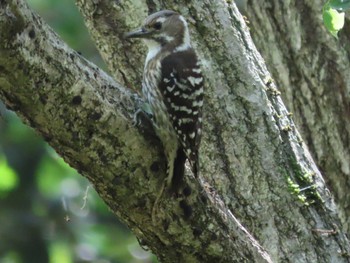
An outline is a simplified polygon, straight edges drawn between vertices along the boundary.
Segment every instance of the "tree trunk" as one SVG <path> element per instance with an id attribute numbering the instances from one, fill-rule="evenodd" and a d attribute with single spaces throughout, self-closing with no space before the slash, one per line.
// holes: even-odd
<path id="1" fill-rule="evenodd" d="M 301 130 L 302 136 L 335 195 L 344 228 L 349 234 L 350 228 L 350 147 L 350 77 L 349 73 L 350 63 L 350 48 L 348 44 L 350 40 L 350 21 L 346 21 L 345 28 L 339 34 L 339 41 L 331 36 L 324 27 L 321 14 L 321 9 L 325 1 L 274 1 L 247 1 L 246 9 L 242 8 L 251 23 L 250 27 L 254 42 L 262 53 L 287 106 L 293 113 L 293 118 Z"/>
<path id="2" fill-rule="evenodd" d="M 148 246 L 162 262 L 349 262 L 349 244 L 338 218 L 338 212 L 320 174 L 302 140 L 261 57 L 253 44 L 244 21 L 234 4 L 229 1 L 177 1 L 177 5 L 170 4 L 159 6 L 156 1 L 140 1 L 76 0 L 88 27 L 116 81 L 66 46 L 41 19 L 30 11 L 23 0 L 0 1 L 0 96 L 7 106 L 15 111 L 34 128 L 74 167 L 91 181 L 102 198 L 116 215 L 130 227 L 143 246 Z M 131 90 L 139 90 L 145 50 L 141 43 L 126 41 L 122 37 L 125 32 L 140 25 L 149 12 L 165 8 L 178 10 L 189 21 L 193 44 L 202 58 L 206 81 L 203 138 L 200 153 L 201 162 L 200 179 L 196 180 L 189 171 L 186 179 L 187 191 L 177 197 L 165 192 L 159 204 L 156 223 L 151 220 L 152 207 L 165 177 L 165 163 L 161 146 L 147 122 L 138 127 L 133 126 L 132 117 L 142 100 Z"/>

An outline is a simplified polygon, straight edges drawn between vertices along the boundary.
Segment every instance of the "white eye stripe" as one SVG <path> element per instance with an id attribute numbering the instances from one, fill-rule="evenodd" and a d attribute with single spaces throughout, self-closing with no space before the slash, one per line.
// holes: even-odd
<path id="1" fill-rule="evenodd" d="M 186 20 L 181 16 L 179 16 L 179 18 L 182 22 L 184 27 L 184 32 L 182 42 L 182 44 L 175 49 L 174 52 L 180 52 L 188 49 L 191 48 L 189 32 Z"/>
<path id="2" fill-rule="evenodd" d="M 174 37 L 170 36 L 166 34 L 161 34 L 160 37 L 163 38 L 168 42 L 170 42 L 174 40 Z"/>
<path id="3" fill-rule="evenodd" d="M 167 19 L 164 17 L 160 17 L 156 19 L 156 22 L 158 22 L 162 23 Z"/>

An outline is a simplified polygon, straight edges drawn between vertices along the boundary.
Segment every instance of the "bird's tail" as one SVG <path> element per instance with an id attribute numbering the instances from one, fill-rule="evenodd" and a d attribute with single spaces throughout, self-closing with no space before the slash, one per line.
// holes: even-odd
<path id="1" fill-rule="evenodd" d="M 193 151 L 189 157 L 189 160 L 192 172 L 194 174 L 195 178 L 198 178 L 199 172 L 199 162 L 198 151 L 195 151 L 194 153 Z"/>
<path id="2" fill-rule="evenodd" d="M 177 149 L 177 153 L 176 157 L 174 161 L 174 166 L 172 182 L 172 189 L 176 194 L 182 185 L 183 183 L 183 181 L 185 170 L 185 163 L 187 158 L 182 148 Z"/>

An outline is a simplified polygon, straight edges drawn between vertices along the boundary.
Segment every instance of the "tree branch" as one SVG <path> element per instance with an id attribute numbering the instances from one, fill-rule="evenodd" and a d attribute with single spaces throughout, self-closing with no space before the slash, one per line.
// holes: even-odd
<path id="1" fill-rule="evenodd" d="M 186 178 L 191 193 L 175 197 L 166 193 L 160 203 L 156 226 L 151 223 L 151 212 L 158 190 L 164 179 L 164 160 L 159 142 L 153 138 L 151 129 L 138 129 L 132 125 L 132 116 L 138 106 L 138 98 L 62 43 L 43 21 L 31 12 L 22 0 L 0 2 L 0 97 L 45 137 L 64 159 L 92 182 L 100 195 L 110 207 L 136 234 L 142 245 L 148 245 L 163 262 L 218 262 L 251 261 L 258 262 L 289 261 L 292 254 L 294 262 L 320 261 L 347 262 L 341 253 L 350 255 L 348 242 L 340 229 L 335 235 L 323 236 L 319 230 L 340 227 L 332 199 L 324 185 L 321 175 L 314 164 L 285 108 L 260 56 L 252 43 L 246 27 L 234 4 L 229 5 L 224 1 L 201 1 L 191 4 L 179 2 L 181 12 L 190 20 L 193 39 L 203 59 L 207 83 L 205 113 L 204 138 L 201 149 L 201 181 L 196 181 L 191 175 Z M 91 32 L 116 79 L 129 87 L 138 87 L 144 54 L 136 50 L 130 51 L 131 44 L 118 38 L 131 26 L 138 25 L 142 16 L 134 10 L 146 11 L 148 7 L 129 1 L 87 1 L 78 1 Z M 148 0 L 148 5 L 160 9 L 154 2 Z"/>

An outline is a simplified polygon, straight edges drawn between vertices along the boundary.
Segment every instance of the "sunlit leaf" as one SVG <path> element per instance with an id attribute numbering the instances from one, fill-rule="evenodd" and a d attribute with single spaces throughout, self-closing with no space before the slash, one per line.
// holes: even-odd
<path id="1" fill-rule="evenodd" d="M 4 255 L 0 255 L 0 262 L 3 263 L 20 263 L 24 262 L 22 261 L 20 256 L 18 252 L 16 251 L 12 251 L 8 252 L 8 253 Z"/>
<path id="2" fill-rule="evenodd" d="M 50 155 L 46 155 L 42 160 L 37 171 L 37 180 L 40 191 L 41 192 L 48 196 L 55 196 L 60 195 L 60 191 L 61 191 L 60 187 L 59 187 L 62 181 L 66 176 L 71 176 L 77 172 L 64 162 L 62 158 L 58 157 L 55 153 Z"/>
<path id="3" fill-rule="evenodd" d="M 330 7 L 329 3 L 326 3 L 323 9 L 323 20 L 325 25 L 328 30 L 333 36 L 337 38 L 337 35 L 340 29 L 341 30 L 343 28 L 345 19 L 345 13 L 341 12 L 339 12 L 336 10 Z"/>
<path id="4" fill-rule="evenodd" d="M 8 165 L 7 161 L 3 155 L 1 158 L 0 156 L 0 193 L 8 192 L 12 190 L 18 185 L 19 179 L 15 171 Z"/>
<path id="5" fill-rule="evenodd" d="M 72 258 L 72 254 L 70 249 L 68 245 L 63 243 L 55 242 L 50 246 L 49 251 L 50 259 L 50 263 L 63 263 L 61 262 L 69 263 L 73 262 Z"/>

